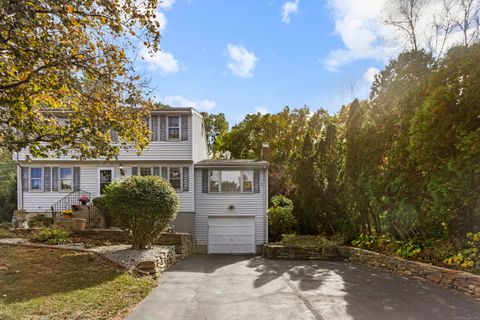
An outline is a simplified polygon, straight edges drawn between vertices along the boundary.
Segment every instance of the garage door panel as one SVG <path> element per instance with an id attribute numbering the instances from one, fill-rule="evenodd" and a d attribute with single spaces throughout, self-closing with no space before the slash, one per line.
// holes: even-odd
<path id="1" fill-rule="evenodd" d="M 255 222 L 254 217 L 209 217 L 208 222 L 209 226 L 208 243 L 208 249 L 209 253 L 255 253 Z"/>

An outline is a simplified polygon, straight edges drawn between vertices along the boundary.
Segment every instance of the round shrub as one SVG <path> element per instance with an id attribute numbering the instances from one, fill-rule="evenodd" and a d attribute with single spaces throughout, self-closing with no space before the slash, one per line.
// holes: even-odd
<path id="1" fill-rule="evenodd" d="M 179 206 L 178 195 L 169 182 L 162 178 L 155 176 L 132 176 L 122 180 L 118 180 L 106 187 L 104 199 L 107 208 L 109 212 L 114 218 L 119 227 L 125 231 L 134 249 L 147 249 L 152 245 L 154 240 L 158 238 L 159 234 L 175 219 Z"/>
<path id="2" fill-rule="evenodd" d="M 282 235 L 286 234 L 291 233 L 295 226 L 296 222 L 295 218 L 293 214 L 293 205 L 291 200 L 283 196 L 276 196 L 271 198 L 272 205 L 273 206 L 269 208 L 268 213 L 269 238 L 271 242 L 281 241 Z"/>
<path id="3" fill-rule="evenodd" d="M 41 230 L 34 233 L 31 240 L 34 242 L 38 242 L 45 243 L 51 245 L 67 244 L 71 242 L 69 238 L 70 234 L 66 231 L 59 229 L 53 229 L 45 228 Z"/>

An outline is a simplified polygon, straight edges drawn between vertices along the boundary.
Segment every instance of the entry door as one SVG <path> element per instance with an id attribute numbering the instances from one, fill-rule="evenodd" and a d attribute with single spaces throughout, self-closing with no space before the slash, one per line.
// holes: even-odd
<path id="1" fill-rule="evenodd" d="M 208 253 L 226 254 L 231 253 L 239 254 L 246 253 L 253 254 L 256 252 L 255 243 L 255 217 L 236 217 L 209 217 L 208 222 Z"/>
<path id="2" fill-rule="evenodd" d="M 115 168 L 109 167 L 108 168 L 104 167 L 106 168 L 98 168 L 98 186 L 97 191 L 99 195 L 105 194 L 104 193 L 105 187 L 111 183 L 112 183 L 115 177 Z"/>

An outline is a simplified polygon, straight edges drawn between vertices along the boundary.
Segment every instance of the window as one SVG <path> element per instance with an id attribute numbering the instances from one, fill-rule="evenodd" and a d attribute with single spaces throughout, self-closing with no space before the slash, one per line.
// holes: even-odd
<path id="1" fill-rule="evenodd" d="M 215 171 L 211 170 L 209 174 L 209 188 L 210 192 L 220 192 L 220 171 Z"/>
<path id="2" fill-rule="evenodd" d="M 181 188 L 181 169 L 179 168 L 169 168 L 169 181 L 173 188 L 177 190 L 180 190 Z"/>
<path id="3" fill-rule="evenodd" d="M 168 139 L 171 140 L 179 140 L 180 138 L 180 117 L 178 116 L 172 116 L 168 117 Z"/>
<path id="4" fill-rule="evenodd" d="M 152 168 L 148 167 L 140 167 L 140 175 L 143 176 L 148 176 L 152 175 Z"/>
<path id="5" fill-rule="evenodd" d="M 204 137 L 205 132 L 204 123 L 202 120 L 201 127 L 201 137 Z"/>
<path id="6" fill-rule="evenodd" d="M 253 192 L 253 170 L 238 171 L 232 170 L 226 170 L 222 171 L 214 170 L 210 170 L 209 173 L 209 192 Z"/>
<path id="7" fill-rule="evenodd" d="M 221 191 L 224 192 L 240 192 L 241 190 L 241 172 L 239 171 L 222 171 L 221 176 Z"/>
<path id="8" fill-rule="evenodd" d="M 72 175 L 72 171 L 73 171 L 71 167 L 66 167 L 68 168 L 59 168 L 59 190 L 62 191 L 71 191 L 72 189 L 73 182 Z"/>
<path id="9" fill-rule="evenodd" d="M 36 167 L 38 168 L 30 168 L 30 191 L 42 191 L 43 189 L 43 168 Z"/>
<path id="10" fill-rule="evenodd" d="M 100 169 L 99 172 L 99 188 L 100 194 L 104 194 L 105 187 L 112 183 L 113 179 L 113 170 L 111 169 Z"/>
<path id="11" fill-rule="evenodd" d="M 247 170 L 249 171 L 242 171 L 242 191 L 245 192 L 252 192 L 253 190 L 253 171 L 251 170 Z"/>

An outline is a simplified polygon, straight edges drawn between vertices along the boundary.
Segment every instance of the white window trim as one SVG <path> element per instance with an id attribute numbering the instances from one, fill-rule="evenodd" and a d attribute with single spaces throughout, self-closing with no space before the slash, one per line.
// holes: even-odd
<path id="1" fill-rule="evenodd" d="M 181 141 L 182 135 L 182 119 L 181 115 L 172 115 L 166 117 L 166 140 L 169 141 Z M 169 125 L 169 118 L 174 118 L 172 117 L 177 117 L 179 120 L 179 128 L 178 126 L 179 132 L 179 137 L 177 138 L 170 138 L 169 133 L 170 126 Z"/>
<path id="2" fill-rule="evenodd" d="M 103 170 L 112 170 L 112 183 L 115 179 L 116 173 L 116 167 L 97 167 L 97 187 L 96 185 L 97 196 L 99 196 L 101 195 L 100 190 L 100 171 Z"/>
<path id="3" fill-rule="evenodd" d="M 29 192 L 37 193 L 40 192 L 44 192 L 44 167 L 42 166 L 29 166 L 29 177 L 28 181 L 29 187 Z M 36 179 L 41 179 L 41 189 L 39 190 L 32 190 L 31 185 L 32 185 L 31 180 L 32 180 L 31 169 L 33 168 L 40 168 L 41 170 L 41 177 L 39 178 L 33 178 Z"/>
<path id="4" fill-rule="evenodd" d="M 57 188 L 58 192 L 67 193 L 72 192 L 74 189 L 74 171 L 73 167 L 64 166 L 60 167 L 58 167 L 58 175 Z M 64 169 L 67 168 L 71 169 L 71 181 L 72 181 L 71 185 L 71 189 L 61 189 L 61 171 L 62 167 Z M 51 189 L 53 189 L 53 178 L 52 180 L 53 172 L 52 174 L 53 169 L 50 169 L 51 171 L 50 177 L 51 181 Z"/>
<path id="5" fill-rule="evenodd" d="M 209 169 L 208 172 L 208 193 L 217 194 L 221 193 L 234 194 L 249 194 L 254 193 L 254 182 L 253 178 L 254 174 L 253 169 L 245 170 L 229 170 L 213 169 Z M 235 171 L 240 172 L 241 177 L 240 182 L 240 191 L 223 191 L 222 188 L 222 172 L 225 171 Z M 244 181 L 243 176 L 243 172 L 245 171 L 252 171 L 252 190 L 250 191 L 244 191 L 243 188 L 243 183 Z M 211 183 L 210 185 L 211 178 L 210 180 L 211 175 L 210 174 L 211 171 L 219 171 L 219 191 L 211 191 L 210 189 Z"/>
<path id="6" fill-rule="evenodd" d="M 208 193 L 212 193 L 216 194 L 221 193 L 221 176 L 222 170 L 208 170 Z M 219 173 L 219 190 L 217 191 L 211 191 L 211 172 L 214 171 L 218 171 Z"/>
<path id="7" fill-rule="evenodd" d="M 183 190 L 183 169 L 180 165 L 180 167 L 172 166 L 173 167 L 168 166 L 167 175 L 167 179 L 170 184 L 170 170 L 173 169 L 179 169 L 180 173 L 180 187 L 179 189 L 175 189 L 174 187 L 174 190 L 178 192 L 182 192 Z"/>

